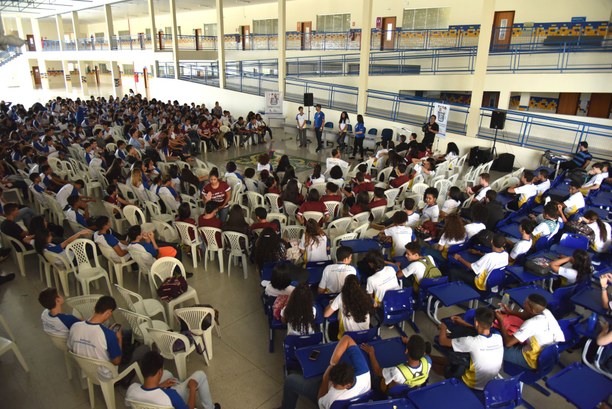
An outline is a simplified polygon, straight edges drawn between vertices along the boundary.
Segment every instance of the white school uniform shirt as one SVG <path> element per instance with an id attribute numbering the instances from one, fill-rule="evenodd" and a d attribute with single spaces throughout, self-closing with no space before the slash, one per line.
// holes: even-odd
<path id="1" fill-rule="evenodd" d="M 319 242 L 317 243 L 313 241 L 306 248 L 305 242 L 305 238 L 303 235 L 299 244 L 299 248 L 305 252 L 305 257 L 306 261 L 310 262 L 330 260 L 327 251 L 327 238 L 324 234 L 319 237 Z"/>
<path id="2" fill-rule="evenodd" d="M 342 287 L 347 276 L 353 274 L 351 275 L 356 275 L 356 269 L 352 265 L 342 264 L 333 264 L 325 267 L 323 271 L 321 280 L 319 284 L 319 288 L 323 289 L 327 289 L 331 293 L 337 293 L 341 292 Z"/>
<path id="3" fill-rule="evenodd" d="M 66 184 L 56 193 L 55 197 L 61 208 L 64 209 L 68 204 L 68 199 L 76 188 L 71 184 Z"/>
<path id="4" fill-rule="evenodd" d="M 475 198 L 476 201 L 481 201 L 485 198 L 486 194 L 486 192 L 490 190 L 491 189 L 490 186 L 486 186 L 486 187 L 481 188 Z"/>
<path id="5" fill-rule="evenodd" d="M 334 166 L 339 166 L 342 168 L 347 169 L 349 168 L 349 164 L 345 161 L 339 158 L 338 158 L 331 157 L 326 159 L 326 168 L 327 170 L 331 170 Z"/>
<path id="6" fill-rule="evenodd" d="M 332 405 L 335 401 L 346 400 L 350 399 L 367 392 L 371 389 L 371 379 L 369 370 L 366 363 L 364 361 L 362 366 L 355 367 L 355 378 L 353 386 L 348 389 L 336 389 L 330 383 L 328 392 L 318 400 L 318 405 L 319 409 L 330 409 Z M 351 346 L 344 354 L 362 354 L 358 346 Z"/>
<path id="7" fill-rule="evenodd" d="M 559 267 L 558 275 L 565 278 L 567 282 L 567 285 L 571 285 L 575 283 L 576 281 L 577 276 L 578 272 L 574 269 L 572 264 L 568 262 L 563 265 Z"/>
<path id="8" fill-rule="evenodd" d="M 606 233 L 605 237 L 607 238 L 603 242 L 600 237 L 600 229 L 597 223 L 594 222 L 587 225 L 593 230 L 595 238 L 591 248 L 599 253 L 607 252 L 610 247 L 612 242 L 612 226 L 608 223 L 604 222 Z"/>
<path id="9" fill-rule="evenodd" d="M 482 223 L 470 223 L 466 225 L 465 224 L 466 236 L 467 234 L 467 239 L 470 239 L 481 231 L 486 229 L 486 226 Z"/>
<path id="10" fill-rule="evenodd" d="M 500 252 L 495 252 L 487 253 L 471 265 L 473 271 L 476 275 L 475 282 L 476 287 L 482 291 L 486 290 L 486 281 L 489 273 L 494 270 L 508 265 L 509 259 L 508 253 L 504 251 Z"/>
<path id="11" fill-rule="evenodd" d="M 518 203 L 519 207 L 526 203 L 528 199 L 537 194 L 537 189 L 536 185 L 532 184 L 525 184 L 525 185 L 515 188 L 515 193 L 520 195 Z"/>
<path id="12" fill-rule="evenodd" d="M 276 297 L 283 295 L 289 296 L 295 288 L 293 285 L 289 285 L 284 289 L 280 290 L 272 286 L 271 282 L 267 280 L 263 280 L 260 284 L 264 287 L 264 291 L 267 296 Z"/>
<path id="13" fill-rule="evenodd" d="M 438 242 L 438 245 L 443 246 L 441 247 L 447 248 L 452 245 L 460 244 L 465 242 L 467 236 L 462 239 L 458 240 L 454 239 L 450 240 L 446 238 L 445 233 L 444 235 L 443 233 Z"/>
<path id="14" fill-rule="evenodd" d="M 557 220 L 556 226 L 557 226 L 554 231 L 551 231 L 549 226 L 548 223 L 542 222 L 536 226 L 533 232 L 532 233 L 532 237 L 547 237 L 553 234 L 558 230 L 559 223 Z"/>
<path id="15" fill-rule="evenodd" d="M 449 214 L 454 213 L 458 208 L 460 204 L 461 203 L 453 199 L 449 198 L 443 203 L 441 211 L 448 215 Z"/>
<path id="16" fill-rule="evenodd" d="M 528 240 L 519 240 L 513 247 L 511 251 L 510 256 L 513 260 L 516 260 L 521 254 L 525 254 L 526 253 L 531 249 L 532 245 L 532 240 L 530 239 Z"/>
<path id="17" fill-rule="evenodd" d="M 425 264 L 421 260 L 411 262 L 406 268 L 402 269 L 402 274 L 407 278 L 413 274 L 417 282 L 420 282 L 425 274 L 426 268 Z M 430 256 L 426 256 L 430 263 L 435 264 L 434 259 Z"/>
<path id="18" fill-rule="evenodd" d="M 585 202 L 584 197 L 580 191 L 578 191 L 570 196 L 570 197 L 562 203 L 567 207 L 563 210 L 566 216 L 571 216 L 579 210 L 585 207 Z"/>
<path id="19" fill-rule="evenodd" d="M 522 352 L 525 359 L 531 368 L 536 368 L 539 354 L 543 348 L 551 344 L 565 341 L 564 334 L 555 318 L 549 310 L 545 309 L 542 313 L 535 316 L 525 321 L 521 326 L 518 331 L 514 333 L 514 337 L 521 343 L 523 343 Z"/>
<path id="20" fill-rule="evenodd" d="M 464 337 L 452 339 L 452 347 L 455 352 L 470 354 L 470 365 L 462 377 L 463 382 L 472 389 L 483 390 L 487 383 L 498 375 L 502 367 L 504 351 L 503 337 L 497 332 L 492 332 L 487 336 L 481 335 Z"/>
<path id="21" fill-rule="evenodd" d="M 547 179 L 542 182 L 536 185 L 535 184 L 536 188 L 537 193 L 536 193 L 538 197 L 542 196 L 547 190 L 549 190 L 551 183 L 549 179 Z"/>
<path id="22" fill-rule="evenodd" d="M 401 226 L 393 226 L 388 228 L 384 230 L 385 235 L 392 238 L 393 250 L 393 256 L 399 256 L 405 254 L 405 245 L 412 241 L 412 237 L 413 233 L 411 227 Z"/>
<path id="23" fill-rule="evenodd" d="M 390 266 L 386 266 L 367 279 L 366 293 L 374 295 L 375 304 L 381 304 L 387 291 L 400 289 L 395 270 Z"/>
<path id="24" fill-rule="evenodd" d="M 410 227 L 414 227 L 418 226 L 420 220 L 420 216 L 417 212 L 411 213 L 413 214 L 408 215 L 408 219 L 406 225 L 406 226 Z"/>
<path id="25" fill-rule="evenodd" d="M 75 323 L 80 320 L 72 315 L 60 313 L 55 316 L 51 316 L 49 309 L 44 309 L 41 314 L 41 318 L 43 329 L 46 333 L 52 335 L 67 338 L 69 334 L 69 328 Z"/>
<path id="26" fill-rule="evenodd" d="M 428 205 L 423 208 L 421 217 L 422 221 L 425 221 L 430 220 L 435 223 L 437 223 L 439 219 L 439 208 L 437 204 L 431 206 Z"/>
<path id="27" fill-rule="evenodd" d="M 306 116 L 307 115 L 298 113 L 296 116 L 296 119 L 299 125 L 299 128 L 301 128 L 303 127 L 305 122 L 306 122 Z"/>
<path id="28" fill-rule="evenodd" d="M 342 321 L 342 325 L 345 332 L 349 332 L 365 330 L 369 329 L 370 319 L 369 313 L 365 316 L 365 321 L 361 322 L 356 322 L 351 315 L 344 315 L 342 297 L 340 293 L 332 302 L 330 305 L 332 310 L 338 311 L 338 318 Z"/>
<path id="29" fill-rule="evenodd" d="M 600 186 L 604 179 L 608 177 L 608 173 L 606 172 L 601 172 L 603 173 L 592 175 L 591 177 L 586 183 L 581 186 L 584 188 L 594 186 Z"/>

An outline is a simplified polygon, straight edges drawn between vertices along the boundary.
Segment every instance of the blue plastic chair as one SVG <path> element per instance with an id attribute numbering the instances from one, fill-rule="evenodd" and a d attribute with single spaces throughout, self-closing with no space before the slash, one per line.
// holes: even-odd
<path id="1" fill-rule="evenodd" d="M 549 249 L 554 239 L 554 235 L 550 235 L 548 236 L 543 236 L 539 238 L 535 244 L 535 252 L 536 252 Z"/>
<path id="2" fill-rule="evenodd" d="M 588 250 L 589 246 L 589 240 L 587 237 L 577 234 L 567 233 L 563 233 L 560 240 L 559 244 L 556 244 L 551 247 L 551 251 L 568 256 L 571 256 L 575 250 Z"/>
<path id="3" fill-rule="evenodd" d="M 323 342 L 323 335 L 321 332 L 305 335 L 287 335 L 284 341 L 284 363 L 285 377 L 292 371 L 298 371 L 302 369 L 295 355 L 295 350 L 303 347 L 320 344 Z"/>
<path id="4" fill-rule="evenodd" d="M 379 335 L 380 330 L 377 326 L 366 330 L 356 331 L 348 331 L 343 334 L 349 336 L 358 344 L 366 343 L 380 339 L 380 333 Z"/>
<path id="5" fill-rule="evenodd" d="M 420 332 L 414 321 L 415 305 L 412 288 L 403 288 L 405 289 L 386 291 L 382 304 L 383 308 L 383 317 L 382 324 L 389 325 L 396 325 L 401 323 L 401 328 L 403 331 L 403 325 L 404 321 L 408 321 L 416 332 Z"/>
<path id="6" fill-rule="evenodd" d="M 377 136 L 378 132 L 377 128 L 370 128 L 367 133 L 368 135 Z"/>
<path id="7" fill-rule="evenodd" d="M 484 302 L 488 302 L 493 296 L 495 294 L 499 293 L 499 291 L 503 289 L 505 281 L 506 267 L 502 267 L 493 270 L 489 272 L 485 282 L 486 290 L 484 291 L 478 291 L 481 295 L 480 300 Z"/>
<path id="8" fill-rule="evenodd" d="M 426 310 L 427 303 L 427 299 L 429 296 L 428 290 L 436 286 L 448 283 L 448 278 L 446 275 L 441 277 L 431 278 L 425 278 L 420 281 L 417 295 L 416 300 L 416 309 L 421 310 Z"/>
<path id="9" fill-rule="evenodd" d="M 265 280 L 270 281 L 272 277 L 272 272 L 275 266 L 276 266 L 276 262 L 265 262 L 263 266 L 261 272 L 261 280 L 263 281 Z"/>
<path id="10" fill-rule="evenodd" d="M 309 274 L 308 279 L 308 284 L 313 285 L 318 285 L 322 278 L 322 275 L 324 268 L 334 263 L 330 260 L 325 261 L 315 262 L 309 262 L 306 264 L 306 268 Z"/>
<path id="11" fill-rule="evenodd" d="M 389 141 L 392 140 L 393 136 L 393 130 L 389 128 L 383 128 L 381 132 L 381 140 L 385 141 L 385 140 Z"/>
<path id="12" fill-rule="evenodd" d="M 580 321 L 581 317 L 580 316 L 572 318 L 558 320 L 559 325 L 564 334 L 565 341 L 558 344 L 559 354 L 573 347 L 579 343 L 582 337 L 576 330 L 575 327 Z"/>
<path id="13" fill-rule="evenodd" d="M 583 283 L 578 283 L 570 286 L 560 287 L 553 291 L 552 296 L 552 300 L 548 303 L 548 308 L 555 317 L 555 318 L 560 319 L 575 311 L 575 305 L 570 298 L 585 287 L 589 283 L 586 281 Z"/>
<path id="14" fill-rule="evenodd" d="M 287 326 L 279 320 L 276 320 L 273 315 L 273 304 L 277 297 L 264 296 L 266 313 L 267 314 L 269 327 L 269 352 L 272 353 L 274 352 L 274 334 L 275 330 L 286 330 Z"/>
<path id="15" fill-rule="evenodd" d="M 538 384 L 536 383 L 540 380 L 545 378 L 559 362 L 559 350 L 557 344 L 552 344 L 542 349 L 538 357 L 536 370 L 532 370 L 504 361 L 504 372 L 511 376 L 519 376 L 519 381 L 530 386 L 546 396 L 550 396 L 550 392 Z M 527 401 L 523 401 L 524 405 L 530 408 L 534 408 Z"/>
<path id="16" fill-rule="evenodd" d="M 399 398 L 397 399 L 392 399 L 380 401 L 375 401 L 351 405 L 349 409 L 387 409 L 391 408 L 404 409 L 417 409 L 408 399 L 404 398 Z"/>
<path id="17" fill-rule="evenodd" d="M 374 392 L 371 390 L 367 392 L 350 399 L 344 400 L 338 400 L 334 401 L 330 407 L 330 409 L 347 409 L 353 405 L 358 403 L 362 403 L 370 401 L 374 397 Z"/>
<path id="18" fill-rule="evenodd" d="M 486 409 L 511 409 L 517 407 L 523 403 L 520 386 L 519 377 L 515 376 L 507 379 L 491 379 L 486 385 L 482 393 L 474 392 L 482 401 Z"/>

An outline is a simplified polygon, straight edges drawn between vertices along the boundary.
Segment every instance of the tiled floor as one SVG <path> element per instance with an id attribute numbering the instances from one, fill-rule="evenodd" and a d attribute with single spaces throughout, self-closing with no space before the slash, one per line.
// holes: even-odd
<path id="1" fill-rule="evenodd" d="M 213 337 L 214 358 L 208 367 L 200 356 L 192 355 L 188 361 L 188 373 L 201 368 L 207 373 L 214 401 L 220 402 L 225 409 L 277 408 L 281 401 L 283 376 L 282 335 L 280 331 L 276 334 L 276 353 L 268 353 L 268 328 L 259 297 L 261 290 L 254 267 L 250 265 L 248 278 L 244 280 L 241 270 L 233 265 L 231 277 L 226 272 L 220 275 L 217 262 L 209 262 L 207 270 L 202 262 L 189 282 L 198 292 L 200 302 L 211 304 L 220 311 L 222 338 Z M 0 286 L 0 313 L 5 317 L 15 334 L 20 348 L 30 368 L 30 373 L 24 373 L 13 355 L 8 353 L 0 357 L 0 408 L 15 409 L 28 408 L 51 409 L 89 408 L 87 390 L 82 390 L 76 377 L 68 382 L 62 354 L 53 347 L 41 329 L 40 318 L 41 309 L 37 301 L 37 294 L 44 286 L 39 280 L 36 258 L 28 258 L 27 263 L 27 277 L 20 277 L 13 261 L 9 259 L 0 265 L 2 272 L 15 272 L 19 275 L 13 282 Z M 285 136 L 286 143 L 281 141 L 282 132 L 278 129 L 273 147 L 278 155 L 286 153 L 314 160 L 324 160 L 326 152 L 316 155 L 303 149 L 297 150 L 290 134 Z M 559 396 L 546 397 L 526 387 L 523 396 L 538 408 L 565 408 L 570 406 Z M 269 147 L 262 147 L 207 154 L 207 159 L 221 165 L 231 158 L 261 151 L 267 151 Z M 437 330 L 434 325 L 423 313 L 418 313 L 416 320 L 424 336 L 431 341 Z M 105 408 L 100 389 L 95 387 L 96 408 Z M 117 408 L 123 408 L 124 387 L 117 387 Z M 579 351 L 562 356 L 563 363 L 579 360 Z M 136 278 L 127 276 L 126 283 L 127 288 L 136 289 Z M 383 337 L 395 336 L 395 332 L 383 328 Z M 315 406 L 300 400 L 299 408 L 310 408 Z M 176 373 L 173 362 L 167 362 L 167 368 Z M 431 381 L 437 381 L 441 378 L 432 374 Z M 185 267 L 192 270 L 189 260 Z M 407 327 L 409 334 L 413 331 Z"/>

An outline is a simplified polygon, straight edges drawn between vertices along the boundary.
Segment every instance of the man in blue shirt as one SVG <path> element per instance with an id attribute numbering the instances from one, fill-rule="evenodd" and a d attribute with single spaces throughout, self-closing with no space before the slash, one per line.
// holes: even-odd
<path id="1" fill-rule="evenodd" d="M 323 149 L 322 135 L 324 127 L 325 121 L 325 114 L 321 110 L 321 104 L 315 105 L 316 111 L 314 115 L 314 128 L 317 140 L 317 146 L 316 153 Z"/>
<path id="2" fill-rule="evenodd" d="M 570 161 L 565 162 L 560 165 L 561 168 L 565 170 L 569 170 L 578 168 L 585 169 L 589 164 L 592 159 L 592 156 L 588 150 L 588 142 L 584 141 L 579 143 L 578 150 L 573 159 Z"/>
<path id="3" fill-rule="evenodd" d="M 133 383 L 128 389 L 126 396 L 126 406 L 130 406 L 129 401 L 133 401 L 180 409 L 194 409 L 196 405 L 196 398 L 199 398 L 201 405 L 206 409 L 221 409 L 219 402 L 213 404 L 206 374 L 202 371 L 196 371 L 183 382 L 179 382 L 170 372 L 163 369 L 164 359 L 157 351 L 151 351 L 145 354 L 140 363 L 140 367 L 144 378 L 144 384 Z"/>

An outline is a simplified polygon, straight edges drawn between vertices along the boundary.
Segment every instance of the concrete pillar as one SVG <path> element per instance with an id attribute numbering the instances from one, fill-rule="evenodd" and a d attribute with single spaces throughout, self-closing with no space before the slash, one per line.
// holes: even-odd
<path id="1" fill-rule="evenodd" d="M 531 92 L 521 92 L 519 106 L 519 110 L 522 111 L 528 111 L 529 109 L 529 105 L 531 96 Z"/>
<path id="2" fill-rule="evenodd" d="M 56 26 L 59 42 L 59 47 L 60 51 L 64 51 L 66 50 L 66 46 L 64 40 L 64 28 L 63 19 L 61 14 L 57 14 L 55 17 L 56 22 Z"/>
<path id="3" fill-rule="evenodd" d="M 171 19 L 172 41 L 173 60 L 175 79 L 178 79 L 180 74 L 179 71 L 178 41 L 177 19 L 176 16 L 176 0 L 169 0 L 169 6 Z"/>
<path id="4" fill-rule="evenodd" d="M 225 70 L 225 63 L 224 26 L 223 0 L 216 0 L 217 31 L 217 48 L 218 62 L 219 88 L 224 90 L 226 81 Z M 285 0 L 280 0 L 279 3 L 280 5 L 280 2 Z"/>
<path id="5" fill-rule="evenodd" d="M 361 38 L 360 61 L 360 71 L 358 79 L 358 90 L 357 113 L 364 114 L 366 113 L 368 83 L 371 34 L 372 8 L 372 0 L 362 0 L 362 29 Z"/>
<path id="6" fill-rule="evenodd" d="M 158 47 L 156 46 L 157 42 L 157 34 L 155 18 L 154 5 L 154 0 L 148 0 L 149 22 L 151 33 L 151 46 L 153 51 L 156 51 Z M 155 75 L 157 76 L 157 72 Z"/>
<path id="7" fill-rule="evenodd" d="M 71 74 L 68 61 L 64 60 L 62 62 L 62 66 L 64 74 L 64 78 L 66 91 L 67 94 L 71 94 L 73 90 L 71 76 Z"/>
<path id="8" fill-rule="evenodd" d="M 26 35 L 23 24 L 23 21 L 21 17 L 16 17 L 16 23 L 18 35 L 19 38 L 25 39 L 26 37 Z"/>
<path id="9" fill-rule="evenodd" d="M 44 89 L 50 89 L 49 76 L 48 76 L 46 60 L 42 59 L 38 59 L 38 66 L 40 74 L 41 80 L 41 88 Z"/>
<path id="10" fill-rule="evenodd" d="M 41 33 L 38 19 L 34 18 L 31 18 L 32 32 L 33 30 L 32 34 L 34 38 L 35 43 L 36 51 L 41 51 L 43 50 Z"/>
<path id="11" fill-rule="evenodd" d="M 508 110 L 510 101 L 511 93 L 509 90 L 501 90 L 500 93 L 498 104 L 498 109 L 504 110 Z"/>
<path id="12" fill-rule="evenodd" d="M 111 5 L 109 4 L 104 5 L 105 19 L 105 35 L 107 39 L 109 45 L 109 49 L 116 49 L 116 40 L 114 35 L 114 31 L 112 14 Z"/>
<path id="13" fill-rule="evenodd" d="M 278 36 L 277 40 L 278 54 L 278 89 L 284 99 L 286 88 L 285 80 L 286 76 L 286 0 L 278 0 Z"/>
<path id="14" fill-rule="evenodd" d="M 88 84 L 87 79 L 87 65 L 85 61 L 78 61 L 79 80 L 81 88 L 81 91 L 84 96 L 87 97 L 89 93 L 89 87 L 96 84 Z"/>
<path id="15" fill-rule="evenodd" d="M 123 87 L 121 75 L 121 71 L 119 65 L 116 61 L 110 61 L 110 68 L 113 86 L 115 96 L 121 98 L 123 95 Z"/>
<path id="16" fill-rule="evenodd" d="M 467 129 L 466 136 L 477 136 L 480 120 L 480 109 L 482 104 L 485 80 L 487 73 L 488 56 L 489 52 L 492 33 L 492 27 L 494 19 L 495 7 L 495 2 L 488 0 L 480 0 L 481 15 L 480 19 L 480 31 L 474 72 L 473 77 L 471 101 L 467 121 Z M 475 6 L 474 10 L 478 10 Z"/>
<path id="17" fill-rule="evenodd" d="M 81 46 L 79 42 L 80 32 L 79 20 L 77 11 L 72 11 L 71 14 L 72 24 L 75 42 L 76 48 L 76 50 L 80 50 Z"/>

